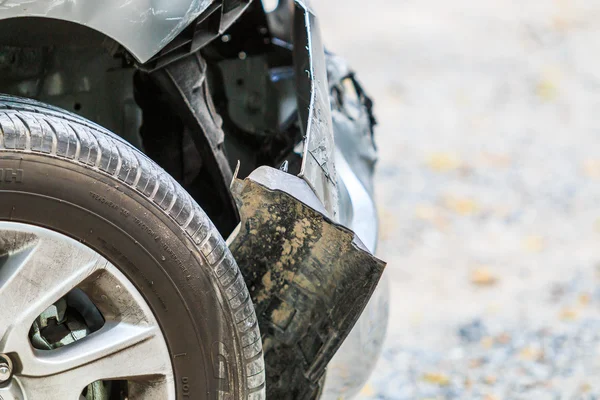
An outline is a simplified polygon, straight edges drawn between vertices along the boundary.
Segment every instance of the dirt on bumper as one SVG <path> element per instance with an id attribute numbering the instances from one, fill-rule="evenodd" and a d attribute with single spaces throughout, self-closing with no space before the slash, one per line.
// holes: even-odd
<path id="1" fill-rule="evenodd" d="M 351 230 L 332 222 L 306 183 L 301 179 L 269 167 L 261 167 L 244 180 L 235 180 L 232 188 L 240 209 L 241 227 L 229 245 L 244 275 L 256 308 L 264 346 L 269 394 L 279 399 L 303 399 L 316 397 L 327 365 L 356 322 L 372 294 L 386 265 L 370 253 Z"/>

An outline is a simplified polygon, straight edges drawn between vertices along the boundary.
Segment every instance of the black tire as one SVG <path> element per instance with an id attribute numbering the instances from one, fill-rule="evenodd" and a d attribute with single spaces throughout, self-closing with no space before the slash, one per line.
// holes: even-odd
<path id="1" fill-rule="evenodd" d="M 29 100 L 0 96 L 0 219 L 33 224 L 61 232 L 85 243 L 111 261 L 131 280 L 148 302 L 162 328 L 172 359 L 177 399 L 264 399 L 265 378 L 262 344 L 253 305 L 243 278 L 225 242 L 204 212 L 181 186 L 152 161 L 120 138 L 95 124 L 62 110 Z"/>

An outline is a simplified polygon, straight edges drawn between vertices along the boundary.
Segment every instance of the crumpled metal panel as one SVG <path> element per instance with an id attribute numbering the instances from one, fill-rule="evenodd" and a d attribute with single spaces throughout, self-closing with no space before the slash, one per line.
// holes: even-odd
<path id="1" fill-rule="evenodd" d="M 331 103 L 334 135 L 336 148 L 341 152 L 353 171 L 370 194 L 374 194 L 373 181 L 375 166 L 378 156 L 374 138 L 374 128 L 376 121 L 373 111 L 374 104 L 363 88 L 356 75 L 345 60 L 338 56 L 328 53 L 327 60 L 328 77 L 331 94 Z"/>
<path id="2" fill-rule="evenodd" d="M 329 92 L 326 60 L 317 18 L 303 0 L 295 0 L 295 6 L 293 31 L 294 51 L 294 59 L 296 79 L 298 109 L 301 127 L 305 138 L 301 171 L 299 176 L 307 182 L 322 202 L 334 220 L 337 220 L 338 206 L 338 197 L 334 153 L 335 148 L 331 110 L 329 102 Z"/>
<path id="3" fill-rule="evenodd" d="M 260 167 L 244 180 L 235 179 L 232 189 L 240 210 L 241 225 L 229 244 L 249 288 L 259 320 L 264 347 L 269 397 L 279 399 L 312 399 L 317 396 L 326 367 L 358 319 L 376 287 L 386 264 L 373 256 L 353 232 L 331 220 L 315 194 L 304 180 L 270 167 Z"/>
<path id="4" fill-rule="evenodd" d="M 77 23 L 94 29 L 110 37 L 122 45 L 139 61 L 143 63 L 148 60 L 165 46 L 212 4 L 216 0 L 0 0 L 0 20 L 19 17 L 40 17 L 53 18 Z"/>

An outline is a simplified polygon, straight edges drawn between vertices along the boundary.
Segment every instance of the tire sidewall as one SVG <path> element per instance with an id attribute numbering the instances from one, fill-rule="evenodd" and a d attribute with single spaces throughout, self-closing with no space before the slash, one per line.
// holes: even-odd
<path id="1" fill-rule="evenodd" d="M 41 155 L 12 152 L 0 152 L 0 171 L 11 170 L 11 177 L 0 175 L 0 219 L 36 225 L 65 234 L 84 243 L 105 257 L 126 275 L 147 301 L 162 329 L 171 357 L 175 379 L 176 399 L 241 398 L 243 375 L 237 355 L 241 353 L 232 311 L 224 299 L 213 271 L 195 245 L 178 225 L 152 202 L 116 179 L 98 171 L 66 160 Z"/>

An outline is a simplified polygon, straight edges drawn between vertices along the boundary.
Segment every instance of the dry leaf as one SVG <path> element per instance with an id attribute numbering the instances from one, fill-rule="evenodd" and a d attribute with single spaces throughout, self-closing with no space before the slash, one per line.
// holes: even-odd
<path id="1" fill-rule="evenodd" d="M 491 337 L 484 337 L 481 341 L 482 346 L 487 349 L 489 349 L 493 347 L 494 343 L 494 339 Z"/>
<path id="2" fill-rule="evenodd" d="M 444 200 L 446 207 L 458 214 L 463 215 L 471 215 L 475 214 L 479 211 L 479 207 L 476 201 L 470 198 L 464 198 L 451 196 L 447 196 Z"/>
<path id="3" fill-rule="evenodd" d="M 510 342 L 511 340 L 511 335 L 507 333 L 503 333 L 496 337 L 496 342 L 500 343 L 501 344 L 506 344 Z"/>
<path id="4" fill-rule="evenodd" d="M 530 347 L 524 347 L 519 353 L 519 357 L 526 360 L 538 360 L 542 357 L 542 353 L 540 350 Z"/>
<path id="5" fill-rule="evenodd" d="M 540 236 L 534 235 L 530 235 L 532 236 L 525 237 L 523 240 L 522 244 L 524 249 L 530 252 L 537 253 L 538 253 L 543 250 L 544 246 L 544 241 L 542 237 Z"/>
<path id="6" fill-rule="evenodd" d="M 415 215 L 420 219 L 424 220 L 431 221 L 435 219 L 437 214 L 436 210 L 434 207 L 427 205 L 417 205 L 415 208 Z"/>
<path id="7" fill-rule="evenodd" d="M 537 95 L 543 99 L 543 100 L 548 101 L 555 99 L 557 96 L 558 90 L 556 84 L 550 80 L 544 80 L 540 80 L 536 86 L 536 91 Z"/>
<path id="8" fill-rule="evenodd" d="M 556 14 L 552 18 L 552 25 L 554 29 L 560 32 L 564 32 L 574 27 L 576 23 L 576 19 L 573 14 L 574 9 L 573 4 L 570 0 L 559 0 L 554 2 L 557 6 Z"/>
<path id="9" fill-rule="evenodd" d="M 480 267 L 475 269 L 471 273 L 470 280 L 474 285 L 481 286 L 490 286 L 495 285 L 498 281 L 498 277 L 493 274 L 487 267 Z"/>
<path id="10" fill-rule="evenodd" d="M 462 162 L 459 157 L 455 154 L 446 152 L 437 152 L 429 155 L 427 159 L 427 166 L 431 169 L 437 172 L 443 172 L 455 170 L 462 166 Z"/>
<path id="11" fill-rule="evenodd" d="M 591 299 L 591 298 L 590 294 L 586 293 L 581 293 L 579 296 L 579 303 L 584 306 L 588 305 L 590 303 Z"/>
<path id="12" fill-rule="evenodd" d="M 589 383 L 585 382 L 586 383 L 582 383 L 580 387 L 580 391 L 584 393 L 589 392 L 592 388 L 592 387 Z"/>
<path id="13" fill-rule="evenodd" d="M 559 314 L 559 318 L 564 321 L 572 321 L 577 319 L 579 314 L 578 311 L 570 308 L 565 308 L 561 310 Z"/>
<path id="14" fill-rule="evenodd" d="M 369 383 L 367 383 L 362 389 L 360 393 L 360 395 L 368 397 L 372 397 L 376 395 L 376 392 L 372 385 Z"/>
<path id="15" fill-rule="evenodd" d="M 594 222 L 594 230 L 599 233 L 600 233 L 600 218 L 597 218 Z"/>
<path id="16" fill-rule="evenodd" d="M 540 98 L 545 101 L 551 101 L 555 99 L 558 95 L 559 91 L 559 83 L 562 73 L 556 68 L 546 68 L 542 73 L 540 78 L 536 84 L 535 91 Z"/>
<path id="17" fill-rule="evenodd" d="M 512 161 L 511 156 L 504 154 L 493 153 L 487 152 L 483 152 L 478 157 L 482 164 L 493 167 L 506 167 L 510 165 Z"/>
<path id="18" fill-rule="evenodd" d="M 600 177 L 600 160 L 594 159 L 587 159 L 589 160 L 585 160 L 582 164 L 582 168 L 584 175 L 585 175 L 590 178 L 595 179 L 599 179 Z"/>
<path id="19" fill-rule="evenodd" d="M 574 20 L 571 18 L 559 15 L 555 16 L 552 20 L 552 24 L 555 30 L 563 32 L 569 30 L 574 24 Z"/>
<path id="20" fill-rule="evenodd" d="M 380 224 L 379 229 L 379 237 L 381 241 L 384 241 L 394 237 L 396 231 L 398 227 L 397 220 L 397 215 L 387 209 L 383 207 L 379 207 L 379 220 Z"/>
<path id="21" fill-rule="evenodd" d="M 431 384 L 433 384 L 441 386 L 446 386 L 450 384 L 450 380 L 448 376 L 444 374 L 440 373 L 427 373 L 422 376 L 422 380 Z"/>

